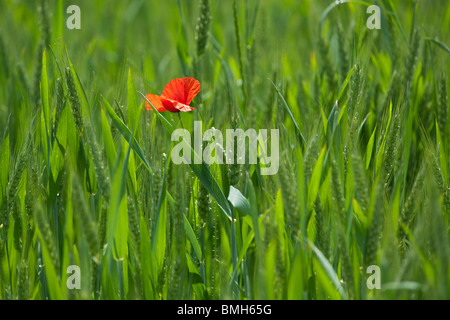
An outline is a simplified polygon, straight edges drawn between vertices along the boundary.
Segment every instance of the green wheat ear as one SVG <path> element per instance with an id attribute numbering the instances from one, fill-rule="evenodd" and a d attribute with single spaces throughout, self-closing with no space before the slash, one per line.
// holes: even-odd
<path id="1" fill-rule="evenodd" d="M 414 212 L 415 206 L 423 190 L 423 186 L 426 170 L 425 166 L 421 166 L 421 167 L 414 181 L 413 186 L 401 212 L 399 219 L 397 236 L 398 236 L 399 245 L 401 253 L 404 258 L 407 248 L 407 234 L 405 231 L 405 227 L 411 229 L 411 225 L 414 218 Z"/>
<path id="2" fill-rule="evenodd" d="M 345 198 L 336 160 L 332 160 L 331 174 L 332 184 L 332 193 L 337 213 L 337 219 L 336 223 L 337 227 L 337 246 L 339 250 L 342 277 L 348 291 L 350 298 L 353 298 L 354 294 L 354 281 L 352 269 L 352 264 L 350 258 L 350 253 L 349 246 L 347 243 L 345 231 L 347 223 L 345 208 Z"/>
<path id="3" fill-rule="evenodd" d="M 211 19 L 210 8 L 210 4 L 209 0 L 201 0 L 200 5 L 200 12 L 197 23 L 196 30 L 196 34 L 195 36 L 197 52 L 197 57 L 201 57 L 205 51 L 205 48 L 207 43 L 209 32 L 209 27 Z"/>
<path id="4" fill-rule="evenodd" d="M 319 249 L 321 250 L 325 257 L 330 258 L 331 252 L 330 233 L 331 235 L 330 218 L 326 211 L 323 210 L 322 203 L 318 196 L 314 205 L 314 209 L 316 216 L 317 229 L 316 242 Z"/>
<path id="5" fill-rule="evenodd" d="M 42 57 L 44 50 L 44 44 L 42 40 L 40 40 L 37 47 L 36 54 L 36 63 L 33 81 L 33 94 L 32 92 L 33 102 L 34 106 L 38 107 L 41 103 L 40 94 L 40 85 L 42 66 Z"/>
<path id="6" fill-rule="evenodd" d="M 69 67 L 67 67 L 65 71 L 68 90 L 69 99 L 71 106 L 74 119 L 76 127 L 80 136 L 82 136 L 84 132 L 84 127 L 83 123 L 82 112 L 79 98 L 77 92 L 73 77 Z"/>
<path id="7" fill-rule="evenodd" d="M 62 112 L 65 105 L 65 101 L 63 83 L 61 79 L 62 78 L 57 78 L 56 81 L 56 102 L 54 119 L 54 123 L 52 129 L 52 143 L 55 141 L 58 127 Z"/>
<path id="8" fill-rule="evenodd" d="M 86 141 L 85 146 L 90 152 L 92 156 L 94 169 L 97 178 L 99 189 L 104 201 L 109 204 L 110 194 L 110 179 L 106 162 L 105 155 L 101 146 L 97 139 L 96 134 L 93 127 L 88 119 L 84 124 L 85 129 L 86 133 L 85 138 Z"/>
<path id="9" fill-rule="evenodd" d="M 401 122 L 400 115 L 399 111 L 396 111 L 391 128 L 389 129 L 387 142 L 385 151 L 384 156 L 385 188 L 387 189 L 390 183 L 394 179 L 393 175 L 395 174 L 394 165 L 396 159 L 398 155 L 398 146 L 400 142 L 400 130 Z"/>
<path id="10" fill-rule="evenodd" d="M 78 178 L 73 173 L 73 184 L 72 188 L 73 210 L 79 215 L 78 220 L 88 243 L 91 256 L 95 257 L 98 252 L 98 236 L 95 222 L 91 215 L 88 205 L 86 201 L 85 193 Z"/>
<path id="11" fill-rule="evenodd" d="M 10 69 L 10 63 L 8 59 L 5 43 L 3 36 L 3 31 L 4 30 L 0 29 L 0 65 L 1 65 L 3 69 L 3 73 L 4 73 L 6 77 L 8 77 L 10 72 L 9 67 Z"/>
<path id="12" fill-rule="evenodd" d="M 170 272 L 168 281 L 169 284 L 168 299 L 180 299 L 183 294 L 183 284 L 185 272 L 185 268 L 186 260 L 184 255 L 177 254 L 180 252 L 185 252 L 186 245 L 185 241 L 186 237 L 186 233 L 184 227 L 184 221 L 186 209 L 183 197 L 178 201 L 176 203 L 173 212 L 173 227 L 172 232 L 173 238 L 174 252 L 169 271 Z M 178 183 L 176 185 L 176 193 L 180 195 L 183 193 L 182 184 Z"/>
<path id="13" fill-rule="evenodd" d="M 355 181 L 355 185 L 358 186 L 355 190 L 355 197 L 360 205 L 363 212 L 366 214 L 369 203 L 369 186 L 367 177 L 363 167 L 363 160 L 358 150 L 353 150 L 352 155 L 352 159 L 351 164 L 352 162 L 355 178 L 354 176 Z"/>
<path id="14" fill-rule="evenodd" d="M 442 137 L 446 137 L 446 125 L 448 113 L 447 92 L 447 82 L 444 71 L 443 73 L 442 71 L 441 78 L 439 84 L 439 96 L 438 107 L 437 120 L 438 124 Z"/>
<path id="15" fill-rule="evenodd" d="M 376 185 L 376 190 L 375 201 L 373 211 L 372 218 L 369 225 L 366 237 L 366 244 L 364 258 L 364 266 L 377 265 L 377 254 L 379 246 L 380 237 L 383 229 L 384 213 L 384 193 L 383 184 L 380 178 Z"/>
<path id="16" fill-rule="evenodd" d="M 19 265 L 18 287 L 18 299 L 21 300 L 25 300 L 29 298 L 29 290 L 28 275 L 29 271 L 28 270 L 28 266 L 25 260 L 22 260 Z"/>
<path id="17" fill-rule="evenodd" d="M 305 182 L 308 183 L 311 177 L 312 172 L 315 164 L 317 160 L 319 153 L 319 138 L 318 134 L 315 134 L 308 145 L 304 158 L 303 167 L 304 165 L 305 178 Z"/>
<path id="18" fill-rule="evenodd" d="M 199 183 L 198 190 L 198 197 L 197 202 L 198 212 L 200 220 L 201 225 L 202 224 L 207 221 L 208 215 L 210 211 L 210 203 L 209 194 L 207 190 L 204 186 L 203 184 Z"/>
<path id="19" fill-rule="evenodd" d="M 290 227 L 296 237 L 299 237 L 300 231 L 300 220 L 298 204 L 297 199 L 297 189 L 295 177 L 296 176 L 291 173 L 295 171 L 293 167 L 288 161 L 283 161 L 279 169 L 279 177 L 284 206 L 285 213 L 287 225 Z"/>
<path id="20" fill-rule="evenodd" d="M 433 163 L 432 161 L 433 168 L 433 172 L 436 183 L 437 183 L 438 189 L 441 193 L 443 197 L 443 207 L 444 211 L 448 214 L 450 214 L 450 189 L 448 185 L 446 183 L 440 166 L 441 166 L 440 162 L 439 155 L 435 155 L 437 156 L 433 156 Z"/>
<path id="21" fill-rule="evenodd" d="M 411 41 L 409 49 L 409 53 L 407 59 L 405 60 L 404 73 L 403 78 L 404 76 L 405 83 L 404 83 L 407 87 L 408 92 L 410 92 L 409 88 L 411 88 L 414 75 L 415 66 L 416 66 L 418 58 L 419 47 L 420 43 L 420 34 L 419 32 L 416 28 L 413 33 L 412 41 Z"/>
<path id="22" fill-rule="evenodd" d="M 8 183 L 6 191 L 6 198 L 3 203 L 6 203 L 3 219 L 5 234 L 7 234 L 9 223 L 8 216 L 12 214 L 15 224 L 15 228 L 19 228 L 22 220 L 17 201 L 19 189 L 19 184 L 21 180 L 23 173 L 27 166 L 28 161 L 31 148 L 31 138 L 29 135 L 26 139 L 25 143 L 20 152 L 11 177 Z M 15 243 L 17 248 L 19 248 L 18 238 L 15 238 L 16 242 Z M 14 234 L 18 236 L 22 233 L 21 232 L 17 233 Z"/>
<path id="23" fill-rule="evenodd" d="M 45 215 L 46 215 L 43 208 L 41 204 L 37 204 L 36 211 L 34 217 L 34 222 L 41 234 L 46 247 L 48 251 L 55 270 L 59 270 L 60 268 L 59 256 L 58 251 L 56 247 L 53 233 Z"/>
<path id="24" fill-rule="evenodd" d="M 339 22 L 337 31 L 338 49 L 338 56 L 340 72 L 341 82 L 345 78 L 348 72 L 349 68 L 349 63 L 348 54 L 346 50 L 346 45 L 344 35 L 344 31 L 342 26 Z"/>
<path id="25" fill-rule="evenodd" d="M 335 87 L 335 73 L 332 62 L 331 62 L 328 54 L 329 50 L 329 46 L 328 45 L 324 39 L 323 36 L 320 36 L 318 42 L 318 46 L 319 56 L 322 62 L 321 65 L 321 76 L 326 78 L 328 85 L 328 89 L 331 90 Z"/>
<path id="26" fill-rule="evenodd" d="M 46 0 L 42 0 L 39 9 L 40 16 L 39 19 L 39 25 L 41 33 L 41 36 L 38 43 L 36 54 L 36 64 L 33 82 L 33 101 L 35 106 L 39 106 L 41 104 L 40 93 L 40 85 L 42 65 L 42 57 L 44 50 L 50 43 L 50 30 L 48 18 L 48 8 Z"/>
<path id="27" fill-rule="evenodd" d="M 359 63 L 357 63 L 356 62 L 354 71 L 351 79 L 350 96 L 350 100 L 348 104 L 348 114 L 351 121 L 353 120 L 354 116 L 354 112 L 360 112 L 359 108 L 362 92 L 363 83 L 362 82 L 362 70 Z M 353 127 L 353 123 L 352 121 L 352 125 Z"/>

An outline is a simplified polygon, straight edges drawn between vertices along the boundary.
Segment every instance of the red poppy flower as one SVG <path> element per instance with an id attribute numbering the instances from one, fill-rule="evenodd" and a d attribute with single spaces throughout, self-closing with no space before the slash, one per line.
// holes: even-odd
<path id="1" fill-rule="evenodd" d="M 146 97 L 156 109 L 158 112 L 169 111 L 174 113 L 182 111 L 183 112 L 194 110 L 194 108 L 189 106 L 189 105 L 192 100 L 200 91 L 200 84 L 198 80 L 188 77 L 183 78 L 177 78 L 170 81 L 165 87 L 161 95 L 147 94 Z M 145 100 L 145 107 L 149 110 L 153 110 L 148 102 Z"/>

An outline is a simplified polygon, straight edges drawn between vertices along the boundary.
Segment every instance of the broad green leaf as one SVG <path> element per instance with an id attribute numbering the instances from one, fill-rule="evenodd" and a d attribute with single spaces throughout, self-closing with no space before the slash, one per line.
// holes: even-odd
<path id="1" fill-rule="evenodd" d="M 197 299 L 203 300 L 207 299 L 207 293 L 204 281 L 197 267 L 189 254 L 189 253 L 186 252 L 186 259 L 190 277 L 190 281 L 194 291 Z"/>
<path id="2" fill-rule="evenodd" d="M 302 268 L 303 270 L 302 261 L 302 256 L 301 258 L 302 251 L 296 250 L 292 259 L 292 267 L 291 265 L 287 286 L 287 300 L 299 300 L 303 298 L 303 285 Z"/>
<path id="3" fill-rule="evenodd" d="M 240 191 L 232 186 L 230 186 L 230 189 L 228 197 L 228 201 L 232 204 L 235 209 L 237 209 L 240 214 L 245 215 L 251 215 L 251 208 L 250 204 L 246 198 L 244 197 Z"/>
<path id="4" fill-rule="evenodd" d="M 217 202 L 219 206 L 229 219 L 232 219 L 232 210 L 227 199 L 223 193 L 215 179 L 214 179 L 205 163 L 197 164 L 191 163 L 189 165 L 194 173 L 207 190 L 213 197 Z M 193 151 L 192 147 L 191 149 L 192 153 Z"/>
<path id="5" fill-rule="evenodd" d="M 343 288 L 335 271 L 332 266 L 328 260 L 323 254 L 313 243 L 308 240 L 309 245 L 312 249 L 319 262 L 325 273 L 329 279 L 333 284 L 335 288 L 339 293 L 341 298 L 345 300 L 347 300 L 347 296 L 344 289 Z"/>

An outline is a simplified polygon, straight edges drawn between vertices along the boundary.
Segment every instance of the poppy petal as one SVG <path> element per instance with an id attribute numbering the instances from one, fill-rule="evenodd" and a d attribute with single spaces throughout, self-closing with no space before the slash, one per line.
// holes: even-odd
<path id="1" fill-rule="evenodd" d="M 153 94 L 147 94 L 146 97 L 156 109 L 158 112 L 162 112 L 167 110 L 163 105 L 163 103 L 161 97 L 157 95 Z M 151 110 L 153 110 L 150 105 L 147 101 L 145 101 L 145 105 L 146 109 Z"/>
<path id="2" fill-rule="evenodd" d="M 176 103 L 175 108 L 179 111 L 184 112 L 188 112 L 196 109 L 194 108 L 184 104 L 178 103 Z"/>
<path id="3" fill-rule="evenodd" d="M 200 91 L 200 84 L 198 80 L 188 77 L 183 78 L 177 78 L 170 81 L 165 87 L 161 96 L 178 102 L 185 105 L 189 105 L 192 100 Z"/>
<path id="4" fill-rule="evenodd" d="M 178 102 L 171 99 L 166 99 L 165 97 L 161 97 L 161 101 L 164 108 L 166 108 L 164 109 L 173 113 L 179 112 L 179 111 L 176 107 L 176 106 L 178 103 Z"/>

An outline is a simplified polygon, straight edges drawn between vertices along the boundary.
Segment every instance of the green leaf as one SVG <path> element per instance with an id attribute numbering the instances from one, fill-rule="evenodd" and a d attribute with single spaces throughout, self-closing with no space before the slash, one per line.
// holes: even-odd
<path id="1" fill-rule="evenodd" d="M 8 133 L 6 137 L 4 140 L 1 145 L 0 154 L 0 169 L 1 167 L 0 174 L 0 195 L 1 197 L 5 196 L 5 194 L 8 182 L 9 165 L 10 155 L 10 150 L 9 135 Z M 3 198 L 0 198 L 0 203 L 2 199 Z"/>
<path id="2" fill-rule="evenodd" d="M 216 201 L 219 206 L 226 215 L 231 221 L 232 218 L 232 210 L 228 201 L 214 178 L 211 174 L 208 168 L 205 163 L 199 164 L 195 164 L 191 163 L 189 165 L 191 169 L 197 177 L 207 190 L 213 197 Z M 191 147 L 191 151 L 194 152 L 194 151 Z"/>
<path id="3" fill-rule="evenodd" d="M 155 299 L 153 285 L 156 279 L 156 269 L 154 266 L 154 257 L 153 252 L 151 249 L 151 245 L 150 236 L 147 225 L 145 221 L 143 215 L 140 218 L 140 227 L 141 249 L 142 269 L 142 273 L 144 289 L 144 294 L 146 299 Z"/>
<path id="4" fill-rule="evenodd" d="M 110 117 L 113 123 L 128 142 L 132 136 L 131 142 L 131 146 L 138 156 L 142 161 L 144 165 L 150 173 L 153 173 L 149 163 L 145 157 L 144 153 L 136 140 L 132 135 L 131 131 L 117 115 L 112 108 L 106 99 L 102 96 L 103 102 L 104 102 L 102 106 L 104 106 L 106 111 Z"/>
<path id="5" fill-rule="evenodd" d="M 41 82 L 41 95 L 42 105 L 45 122 L 45 128 L 47 135 L 48 137 L 49 135 L 50 123 L 50 117 L 49 119 L 50 114 L 49 101 L 48 87 L 48 83 L 47 66 L 46 52 L 44 49 L 42 60 Z"/>
<path id="6" fill-rule="evenodd" d="M 91 116 L 90 111 L 89 104 L 85 90 L 72 63 L 69 58 L 67 50 L 66 51 L 66 56 L 69 63 L 70 72 L 71 72 L 74 82 L 80 103 L 80 104 L 82 111 L 83 117 L 88 117 L 89 120 L 91 120 Z"/>
<path id="7" fill-rule="evenodd" d="M 158 270 L 158 272 L 162 269 L 164 262 L 164 258 L 166 247 L 166 201 L 165 201 L 167 193 L 166 190 L 166 184 L 167 168 L 165 168 L 164 172 L 162 184 L 158 198 L 157 209 L 156 209 L 154 226 L 152 236 L 152 251 L 155 257 L 156 262 Z M 167 166 L 168 168 L 169 163 L 168 161 Z"/>
<path id="8" fill-rule="evenodd" d="M 186 232 L 186 234 L 193 248 L 198 260 L 201 261 L 202 261 L 202 252 L 199 244 L 192 228 L 185 214 L 183 214 L 184 220 L 184 228 Z"/>
<path id="9" fill-rule="evenodd" d="M 53 17 L 52 28 L 52 35 L 51 33 L 52 39 L 52 45 L 60 41 L 62 45 L 62 41 L 63 33 L 65 23 L 64 18 L 64 5 L 63 0 L 57 0 L 56 3 Z"/>
<path id="10" fill-rule="evenodd" d="M 128 214 L 125 195 L 126 185 L 126 178 L 128 170 L 128 166 L 132 145 L 131 141 L 134 141 L 134 136 L 142 113 L 143 105 L 138 112 L 135 120 L 135 124 L 131 136 L 129 137 L 127 150 L 121 167 L 119 162 L 115 169 L 111 191 L 111 199 L 110 207 L 112 211 L 108 219 L 107 239 L 110 246 L 114 243 L 114 252 L 117 260 L 125 257 L 127 248 L 128 224 Z"/>
<path id="11" fill-rule="evenodd" d="M 375 135 L 377 127 L 375 125 L 375 127 L 371 136 L 368 142 L 365 158 L 365 169 L 367 170 L 369 167 L 371 161 L 373 149 L 375 139 Z"/>
<path id="12" fill-rule="evenodd" d="M 336 273 L 331 264 L 328 260 L 322 253 L 313 243 L 308 240 L 308 244 L 312 249 L 319 262 L 325 273 L 334 286 L 335 288 L 339 293 L 342 299 L 347 300 L 347 296 L 344 289 L 343 288 Z"/>
<path id="13" fill-rule="evenodd" d="M 128 74 L 127 88 L 128 114 L 128 123 L 130 124 L 134 124 L 137 116 L 138 110 L 138 104 L 136 95 L 136 91 L 130 67 Z M 136 139 L 138 139 L 138 132 L 140 131 L 136 131 Z"/>
<path id="14" fill-rule="evenodd" d="M 275 221 L 276 221 L 279 243 L 278 245 L 281 252 L 284 253 L 286 252 L 286 244 L 285 231 L 284 206 L 283 199 L 281 191 L 281 189 L 279 189 L 276 196 L 275 209 Z M 297 226 L 293 226 L 293 228 L 297 228 Z M 279 263 L 282 264 L 281 260 Z"/>
<path id="15" fill-rule="evenodd" d="M 39 237 L 42 250 L 42 256 L 44 264 L 45 278 L 47 281 L 46 285 L 47 285 L 49 292 L 50 299 L 55 300 L 61 300 L 65 299 L 65 298 L 59 285 L 60 283 L 51 257 L 44 239 L 41 234 L 40 230 L 36 227 Z M 65 283 L 62 285 L 66 285 Z M 38 209 L 41 210 L 43 209 Z"/>
<path id="16" fill-rule="evenodd" d="M 197 267 L 189 254 L 186 251 L 186 259 L 189 272 L 190 280 L 197 299 L 203 300 L 207 299 L 207 292 L 204 281 Z"/>
<path id="17" fill-rule="evenodd" d="M 251 215 L 251 208 L 250 204 L 246 198 L 244 197 L 240 191 L 232 186 L 230 186 L 230 189 L 228 197 L 228 201 L 232 204 L 234 208 L 238 210 L 238 212 L 242 214 L 243 215 Z"/>
<path id="18" fill-rule="evenodd" d="M 300 130 L 296 121 L 289 107 L 282 94 L 280 90 L 275 84 L 272 80 L 269 79 L 276 90 L 283 103 L 284 106 L 290 117 L 293 122 L 298 134 L 303 141 L 306 146 L 307 144 L 307 143 L 303 135 Z"/>
<path id="19" fill-rule="evenodd" d="M 376 156 L 376 164 L 375 162 L 376 168 L 376 172 L 379 172 L 381 168 L 383 159 L 384 157 L 384 152 L 385 148 L 391 121 L 392 117 L 392 101 L 390 101 L 389 113 L 389 117 L 381 145 Z"/>
<path id="20" fill-rule="evenodd" d="M 51 156 L 50 133 L 50 112 L 49 99 L 48 84 L 47 65 L 46 50 L 44 50 L 42 61 L 41 82 L 41 86 L 40 88 L 41 92 L 42 110 L 44 118 L 43 120 L 44 124 L 43 128 L 40 129 L 45 131 L 45 136 L 41 136 L 45 154 L 46 154 L 48 167 L 47 168 L 48 173 L 50 176 L 51 169 L 50 154 Z"/>
<path id="21" fill-rule="evenodd" d="M 173 125 L 160 113 L 146 97 L 144 94 L 138 91 L 137 91 L 149 104 L 152 108 L 154 112 L 156 112 L 157 117 L 162 121 L 162 123 L 166 129 L 170 134 L 172 134 L 174 129 Z"/>
<path id="22" fill-rule="evenodd" d="M 354 71 L 355 67 L 352 67 L 352 68 L 348 73 L 345 80 L 344 80 L 343 84 L 342 84 L 340 89 L 336 100 L 339 101 L 345 89 L 349 82 Z"/>
<path id="23" fill-rule="evenodd" d="M 425 40 L 431 41 L 433 43 L 445 51 L 450 54 L 450 48 L 440 41 L 439 41 L 435 39 L 427 38 Z"/>
<path id="24" fill-rule="evenodd" d="M 441 170 L 444 180 L 444 181 L 448 181 L 448 177 L 447 166 L 444 164 L 448 163 L 447 160 L 446 153 L 447 151 L 444 142 L 442 138 L 442 134 L 438 124 L 436 120 L 435 126 L 436 130 L 436 137 L 438 148 L 438 154 L 440 163 L 445 165 L 441 165 Z"/>
<path id="25" fill-rule="evenodd" d="M 102 108 L 100 112 L 101 112 L 101 120 L 102 132 L 105 150 L 107 157 L 110 170 L 113 170 L 115 161 L 117 157 L 117 154 L 112 135 L 110 126 L 103 108 Z M 114 172 L 110 172 L 111 174 Z"/>
<path id="26" fill-rule="evenodd" d="M 324 160 L 326 152 L 326 148 L 324 145 L 321 152 L 313 170 L 310 181 L 308 191 L 308 208 L 313 208 L 314 203 L 316 200 L 319 190 L 322 175 L 323 165 Z"/>

